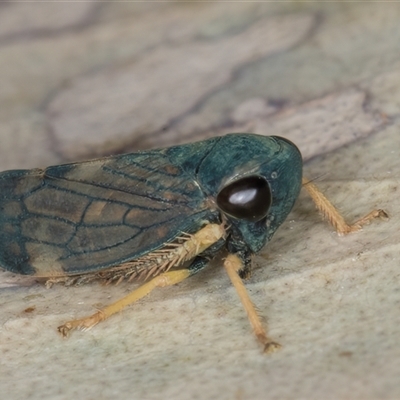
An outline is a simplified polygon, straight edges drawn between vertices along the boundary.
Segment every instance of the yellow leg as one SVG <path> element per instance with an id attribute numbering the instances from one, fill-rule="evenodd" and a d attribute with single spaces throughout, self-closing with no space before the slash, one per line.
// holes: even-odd
<path id="1" fill-rule="evenodd" d="M 264 353 L 271 353 L 281 348 L 281 345 L 275 342 L 270 338 L 268 337 L 253 303 L 250 298 L 242 281 L 238 274 L 238 271 L 243 268 L 242 262 L 238 256 L 233 254 L 229 254 L 224 263 L 224 266 L 230 279 L 236 290 L 245 309 L 254 332 L 257 338 L 264 348 Z"/>
<path id="2" fill-rule="evenodd" d="M 125 297 L 90 316 L 82 319 L 74 320 L 68 322 L 58 327 L 58 330 L 62 336 L 66 337 L 71 330 L 77 329 L 85 331 L 90 329 L 97 324 L 102 321 L 145 296 L 157 287 L 163 287 L 173 285 L 180 282 L 199 270 L 187 269 L 177 270 L 164 272 L 143 285 Z M 188 260 L 193 259 L 198 255 L 217 242 L 226 234 L 224 224 L 208 224 L 197 232 L 184 238 L 184 242 L 177 246 L 170 248 L 166 246 L 168 250 L 162 249 L 149 254 L 143 258 L 149 263 L 155 260 L 162 259 L 162 263 L 161 268 L 168 269 L 172 267 L 176 267 Z M 151 267 L 157 267 L 157 264 L 147 266 L 151 272 Z"/>
<path id="3" fill-rule="evenodd" d="M 58 327 L 58 330 L 63 337 L 67 337 L 70 331 L 76 329 L 85 331 L 90 329 L 100 322 L 108 318 L 114 314 L 120 311 L 127 306 L 133 303 L 147 295 L 156 288 L 168 286 L 176 284 L 182 281 L 191 275 L 191 272 L 187 269 L 181 269 L 183 270 L 169 271 L 157 276 L 123 298 L 110 305 L 90 316 L 85 318 L 70 321 Z"/>
<path id="4" fill-rule="evenodd" d="M 362 226 L 377 218 L 388 219 L 388 214 L 382 209 L 373 210 L 365 216 L 361 218 L 354 223 L 350 225 L 347 223 L 339 212 L 335 207 L 314 184 L 304 177 L 302 181 L 304 187 L 308 192 L 315 204 L 317 208 L 335 229 L 339 235 L 343 235 L 361 230 Z"/>

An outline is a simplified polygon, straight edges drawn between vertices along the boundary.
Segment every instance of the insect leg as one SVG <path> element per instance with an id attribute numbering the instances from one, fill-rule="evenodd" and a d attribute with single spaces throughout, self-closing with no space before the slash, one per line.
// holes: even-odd
<path id="1" fill-rule="evenodd" d="M 207 264 L 208 258 L 208 253 L 212 253 L 224 243 L 223 237 L 225 233 L 224 225 L 208 224 L 189 239 L 183 245 L 184 251 L 183 256 L 178 257 L 180 261 L 185 261 L 187 256 L 195 257 L 191 265 L 187 269 L 173 270 L 162 273 L 121 299 L 90 316 L 85 318 L 70 321 L 58 327 L 58 330 L 62 336 L 66 337 L 70 331 L 76 329 L 86 331 L 131 304 L 146 296 L 156 288 L 173 285 L 178 283 L 201 270 Z M 207 257 L 198 256 L 199 253 L 203 254 Z"/>
<path id="2" fill-rule="evenodd" d="M 352 224 L 348 224 L 336 208 L 312 182 L 303 177 L 302 182 L 304 187 L 308 192 L 314 202 L 316 207 L 335 229 L 339 235 L 343 235 L 354 232 L 359 231 L 363 225 L 367 224 L 372 220 L 377 218 L 388 219 L 388 215 L 384 210 L 380 209 L 373 210 L 369 213 Z"/>
<path id="3" fill-rule="evenodd" d="M 157 276 L 137 289 L 121 299 L 90 316 L 80 319 L 70 321 L 58 327 L 58 330 L 62 336 L 67 337 L 69 332 L 70 331 L 76 329 L 84 331 L 88 330 L 102 321 L 108 318 L 114 314 L 120 311 L 127 306 L 135 302 L 144 297 L 154 290 L 155 288 L 168 286 L 176 284 L 184 280 L 192 274 L 189 269 L 183 269 L 181 270 L 168 271 Z"/>
<path id="4" fill-rule="evenodd" d="M 250 298 L 242 281 L 239 275 L 239 271 L 243 269 L 243 263 L 239 256 L 234 254 L 229 254 L 224 262 L 224 266 L 231 281 L 235 288 L 246 311 L 249 320 L 255 334 L 259 342 L 263 345 L 265 353 L 271 353 L 278 350 L 281 346 L 281 345 L 275 342 L 270 338 L 269 338 L 253 303 Z"/>

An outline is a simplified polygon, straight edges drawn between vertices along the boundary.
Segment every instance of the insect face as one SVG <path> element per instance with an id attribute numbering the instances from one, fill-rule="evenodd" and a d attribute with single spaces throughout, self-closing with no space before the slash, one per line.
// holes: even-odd
<path id="1" fill-rule="evenodd" d="M 228 220 L 236 236 L 234 249 L 238 249 L 238 245 L 252 252 L 257 252 L 269 241 L 277 229 L 286 218 L 292 208 L 301 188 L 302 172 L 302 157 L 297 147 L 286 139 L 278 137 L 270 137 L 248 134 L 233 134 L 222 137 L 208 153 L 199 166 L 196 179 L 203 191 L 215 198 L 218 207 Z"/>

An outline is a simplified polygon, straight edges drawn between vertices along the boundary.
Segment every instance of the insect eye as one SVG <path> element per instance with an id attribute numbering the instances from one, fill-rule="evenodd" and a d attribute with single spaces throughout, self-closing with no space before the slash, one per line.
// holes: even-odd
<path id="1" fill-rule="evenodd" d="M 263 178 L 259 176 L 249 176 L 233 182 L 224 187 L 217 195 L 217 205 L 223 212 L 235 218 L 247 220 L 253 222 L 258 221 L 265 217 L 271 205 L 272 199 L 270 187 L 267 181 Z"/>

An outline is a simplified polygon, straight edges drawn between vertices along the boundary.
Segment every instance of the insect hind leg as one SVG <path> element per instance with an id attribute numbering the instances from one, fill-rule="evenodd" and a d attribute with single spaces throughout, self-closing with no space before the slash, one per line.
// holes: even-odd
<path id="1" fill-rule="evenodd" d="M 90 316 L 80 319 L 70 321 L 58 327 L 58 331 L 63 337 L 67 337 L 70 331 L 76 329 L 86 331 L 90 329 L 102 321 L 108 318 L 114 314 L 120 311 L 127 306 L 135 302 L 149 294 L 157 287 L 164 287 L 176 284 L 184 280 L 192 274 L 189 269 L 183 269 L 181 270 L 168 271 L 157 276 L 151 280 L 121 299 L 110 305 L 102 309 Z"/>
<path id="2" fill-rule="evenodd" d="M 76 329 L 86 331 L 118 312 L 127 306 L 150 294 L 156 288 L 170 286 L 178 283 L 198 272 L 206 266 L 210 257 L 221 247 L 224 242 L 222 238 L 225 233 L 225 229 L 223 225 L 209 224 L 193 235 L 189 240 L 184 243 L 185 249 L 184 256 L 179 256 L 179 262 L 184 262 L 187 255 L 194 257 L 192 262 L 187 269 L 172 270 L 162 273 L 144 284 L 126 296 L 112 304 L 98 311 L 91 316 L 80 319 L 70 321 L 58 327 L 58 331 L 63 337 L 67 337 L 69 332 Z"/>

